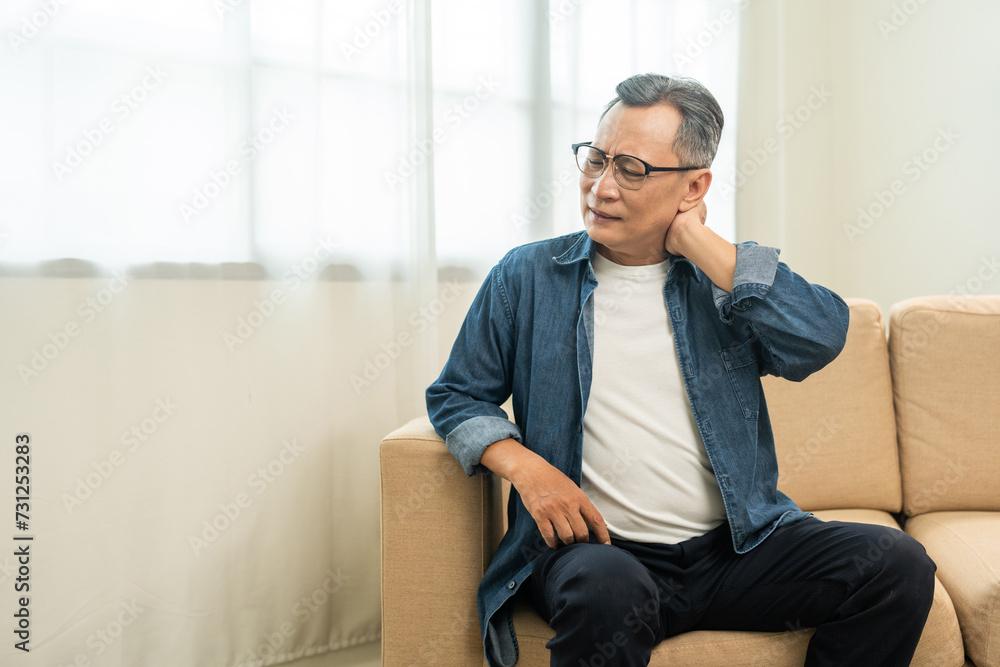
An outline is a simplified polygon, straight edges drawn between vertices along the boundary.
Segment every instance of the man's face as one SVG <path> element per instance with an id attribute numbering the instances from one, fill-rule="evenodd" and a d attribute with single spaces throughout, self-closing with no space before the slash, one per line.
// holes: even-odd
<path id="1" fill-rule="evenodd" d="M 613 164 L 609 163 L 600 178 L 580 176 L 580 200 L 585 229 L 602 255 L 618 263 L 638 265 L 659 262 L 666 258 L 664 244 L 667 230 L 679 210 L 687 210 L 690 206 L 684 202 L 691 181 L 706 170 L 695 170 L 683 172 L 651 172 L 639 190 L 623 189 L 613 178 Z M 671 148 L 681 120 L 681 114 L 671 105 L 660 104 L 649 107 L 629 107 L 619 103 L 612 107 L 599 124 L 592 144 L 610 155 L 626 154 L 637 157 L 656 167 L 684 167 Z"/>

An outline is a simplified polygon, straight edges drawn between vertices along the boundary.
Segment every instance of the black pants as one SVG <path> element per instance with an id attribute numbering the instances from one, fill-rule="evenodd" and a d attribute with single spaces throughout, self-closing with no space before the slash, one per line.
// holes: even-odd
<path id="1" fill-rule="evenodd" d="M 734 551 L 727 523 L 703 535 L 674 545 L 640 543 L 612 538 L 612 545 L 599 545 L 591 532 L 591 541 L 545 550 L 536 560 L 528 583 L 535 608 L 557 633 L 548 644 L 552 667 L 646 667 L 655 643 L 688 630 L 733 630 L 778 631 L 817 627 L 809 646 L 805 665 L 909 666 L 933 600 L 935 565 L 918 542 L 900 530 L 867 524 L 807 519 L 779 527 L 759 545 L 743 555 Z"/>

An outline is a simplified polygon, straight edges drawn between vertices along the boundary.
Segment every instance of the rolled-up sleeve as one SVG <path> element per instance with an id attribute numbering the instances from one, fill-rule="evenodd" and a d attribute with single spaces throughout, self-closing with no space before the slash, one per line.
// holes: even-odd
<path id="1" fill-rule="evenodd" d="M 765 294 L 772 286 L 779 263 L 777 249 L 758 245 L 753 243 L 736 244 L 737 257 L 732 294 L 713 284 L 712 287 L 714 300 L 722 318 L 727 323 L 732 320 L 732 311 L 735 303 L 738 310 L 749 308 L 751 304 L 747 299 Z"/>
<path id="2" fill-rule="evenodd" d="M 447 435 L 445 443 L 468 476 L 491 472 L 480 463 L 484 450 L 492 444 L 510 437 L 522 443 L 522 438 L 519 428 L 505 417 L 481 416 L 466 420 Z"/>
<path id="3" fill-rule="evenodd" d="M 469 476 L 491 472 L 479 462 L 485 449 L 495 442 L 508 438 L 523 442 L 520 430 L 500 407 L 510 397 L 514 362 L 514 323 L 509 294 L 502 279 L 502 262 L 491 270 L 470 307 L 447 361 L 438 379 L 427 388 L 425 396 L 429 417 L 437 433 L 444 439 L 449 450 Z"/>
<path id="4" fill-rule="evenodd" d="M 797 381 L 820 369 L 837 357 L 845 345 L 849 319 L 849 308 L 839 296 L 825 287 L 810 283 L 780 262 L 778 249 L 751 243 L 736 244 L 737 257 L 732 294 L 713 285 L 713 299 L 723 322 L 734 325 L 746 324 L 759 343 L 762 374 L 771 374 Z"/>

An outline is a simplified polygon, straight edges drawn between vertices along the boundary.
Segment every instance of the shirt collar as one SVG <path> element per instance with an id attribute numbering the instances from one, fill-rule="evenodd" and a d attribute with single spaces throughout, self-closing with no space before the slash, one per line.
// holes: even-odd
<path id="1" fill-rule="evenodd" d="M 585 260 L 589 260 L 595 250 L 596 246 L 585 230 L 577 233 L 580 235 L 575 242 L 561 255 L 551 258 L 558 264 L 565 265 Z"/>
<path id="2" fill-rule="evenodd" d="M 596 245 L 584 229 L 583 231 L 578 232 L 579 236 L 572 246 L 560 255 L 551 257 L 554 262 L 561 265 L 566 265 L 586 260 L 590 261 L 594 252 L 596 252 Z M 694 266 L 689 260 L 683 257 L 673 255 L 668 252 L 671 263 L 671 268 L 685 266 L 683 270 L 698 279 L 699 275 Z"/>

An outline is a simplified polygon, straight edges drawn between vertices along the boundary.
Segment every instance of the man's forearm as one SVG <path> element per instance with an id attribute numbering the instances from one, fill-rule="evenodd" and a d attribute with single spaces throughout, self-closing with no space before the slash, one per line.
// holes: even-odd
<path id="1" fill-rule="evenodd" d="M 792 380 L 800 380 L 823 367 L 837 356 L 845 345 L 849 322 L 849 309 L 842 299 L 827 288 L 810 283 L 778 260 L 778 249 L 752 244 L 741 244 L 737 247 L 739 258 L 734 288 L 729 298 L 721 300 L 716 294 L 716 303 L 723 321 L 730 322 L 738 318 L 750 325 L 763 351 L 761 370 L 762 374 L 772 374 Z"/>
<path id="2" fill-rule="evenodd" d="M 480 463 L 496 474 L 517 486 L 515 482 L 519 472 L 523 471 L 540 460 L 544 461 L 541 457 L 524 446 L 512 437 L 495 442 L 485 449 L 480 459 Z"/>
<path id="3" fill-rule="evenodd" d="M 736 247 L 709 228 L 702 225 L 687 225 L 681 230 L 676 240 L 681 249 L 681 254 L 703 271 L 714 284 L 727 292 L 732 292 L 734 280 L 737 254 Z"/>

